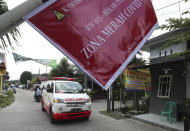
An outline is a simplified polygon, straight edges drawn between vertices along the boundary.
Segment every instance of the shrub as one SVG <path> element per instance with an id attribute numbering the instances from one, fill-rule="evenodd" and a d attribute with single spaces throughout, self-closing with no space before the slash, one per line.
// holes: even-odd
<path id="1" fill-rule="evenodd" d="M 0 107 L 4 107 L 8 106 L 14 102 L 15 100 L 14 93 L 10 90 L 8 90 L 6 94 L 8 96 L 5 97 L 1 96 L 0 99 Z"/>

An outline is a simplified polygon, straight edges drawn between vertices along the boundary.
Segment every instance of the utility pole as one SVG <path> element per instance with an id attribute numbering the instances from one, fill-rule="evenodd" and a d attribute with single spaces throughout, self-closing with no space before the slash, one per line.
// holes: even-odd
<path id="1" fill-rule="evenodd" d="M 24 22 L 23 17 L 41 5 L 48 0 L 28 0 L 24 2 L 18 6 L 9 11 L 8 11 L 5 13 L 1 15 L 0 16 L 0 38 L 4 36 L 4 35 L 8 33 L 13 29 L 18 26 L 22 23 Z"/>
<path id="2" fill-rule="evenodd" d="M 84 74 L 84 88 L 87 89 L 87 85 L 88 79 L 86 74 Z"/>
<path id="3" fill-rule="evenodd" d="M 114 112 L 115 106 L 115 102 L 114 95 L 115 97 L 114 92 L 114 87 L 112 87 L 112 112 Z"/>
<path id="4" fill-rule="evenodd" d="M 107 91 L 107 112 L 110 112 L 111 110 L 111 86 Z"/>

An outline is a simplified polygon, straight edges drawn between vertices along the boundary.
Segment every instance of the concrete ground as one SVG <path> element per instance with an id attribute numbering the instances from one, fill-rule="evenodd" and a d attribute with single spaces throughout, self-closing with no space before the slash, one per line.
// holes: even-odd
<path id="1" fill-rule="evenodd" d="M 184 125 L 183 121 L 179 121 L 178 123 L 178 121 L 174 121 L 171 123 L 169 123 L 169 120 L 168 122 L 166 117 L 163 118 L 163 120 L 161 120 L 161 116 L 159 115 L 148 113 L 150 114 L 144 114 L 135 116 L 132 118 L 143 121 L 156 126 L 162 127 L 162 128 L 174 131 L 183 131 L 184 129 Z"/>
<path id="2" fill-rule="evenodd" d="M 150 125 L 139 121 L 128 119 L 117 120 L 103 115 L 98 112 L 106 109 L 106 101 L 97 101 L 93 102 L 92 113 L 91 117 L 87 120 L 62 121 L 56 124 L 52 124 L 50 123 L 48 114 L 46 112 L 42 112 L 40 107 L 40 103 L 35 102 L 33 98 L 33 92 L 31 91 L 21 89 L 17 89 L 16 99 L 15 103 L 14 103 L 10 106 L 1 110 L 0 111 L 0 131 L 166 131 L 166 130 L 153 126 Z"/>

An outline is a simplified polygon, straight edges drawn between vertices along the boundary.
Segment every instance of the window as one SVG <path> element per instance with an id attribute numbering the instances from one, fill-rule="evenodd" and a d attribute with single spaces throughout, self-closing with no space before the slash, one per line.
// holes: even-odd
<path id="1" fill-rule="evenodd" d="M 167 54 L 167 51 L 164 52 L 166 57 Z"/>
<path id="2" fill-rule="evenodd" d="M 77 82 L 56 82 L 55 85 L 55 93 L 84 93 L 84 91 L 81 85 Z"/>
<path id="3" fill-rule="evenodd" d="M 171 94 L 171 90 L 172 80 L 172 75 L 161 75 L 160 77 L 159 75 L 159 79 L 158 92 L 158 97 L 165 98 L 170 98 Z"/>
<path id="4" fill-rule="evenodd" d="M 173 50 L 171 48 L 170 53 L 171 56 L 173 54 Z"/>
<path id="5" fill-rule="evenodd" d="M 159 52 L 159 57 L 161 57 L 161 52 Z"/>

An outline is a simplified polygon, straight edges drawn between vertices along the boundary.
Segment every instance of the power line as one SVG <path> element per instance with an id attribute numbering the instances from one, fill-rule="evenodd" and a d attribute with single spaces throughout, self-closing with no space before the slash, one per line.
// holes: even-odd
<path id="1" fill-rule="evenodd" d="M 178 12 L 179 11 L 175 11 L 166 13 L 164 13 L 156 16 L 161 16 L 170 14 Z"/>
<path id="2" fill-rule="evenodd" d="M 175 13 L 180 11 L 175 11 L 166 13 L 164 13 L 156 16 L 161 16 L 170 14 Z M 187 11 L 189 9 L 190 9 L 190 8 L 184 8 L 186 9 L 181 10 L 183 11 Z"/>
<path id="3" fill-rule="evenodd" d="M 166 6 L 160 8 L 154 11 L 158 11 L 171 6 L 179 3 L 185 1 L 183 0 L 176 2 Z"/>

